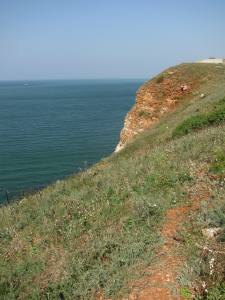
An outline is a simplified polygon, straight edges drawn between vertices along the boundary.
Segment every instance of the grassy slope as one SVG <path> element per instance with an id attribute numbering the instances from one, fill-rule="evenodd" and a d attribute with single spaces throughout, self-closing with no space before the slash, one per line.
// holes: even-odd
<path id="1" fill-rule="evenodd" d="M 208 171 L 215 163 L 215 156 L 223 151 L 225 146 L 224 123 L 195 132 L 180 138 L 172 138 L 172 134 L 177 126 L 184 120 L 194 115 L 213 111 L 216 103 L 225 96 L 225 66 L 198 64 L 182 65 L 203 83 L 198 91 L 194 91 L 190 101 L 184 101 L 177 110 L 164 117 L 155 127 L 140 135 L 121 152 L 103 160 L 88 170 L 65 181 L 61 181 L 36 194 L 4 208 L 0 209 L 0 299 L 61 299 L 90 299 L 101 293 L 118 299 L 120 294 L 126 293 L 128 282 L 133 278 L 141 276 L 143 269 L 155 259 L 155 250 L 161 242 L 159 231 L 164 219 L 165 211 L 169 208 L 189 201 L 188 192 L 198 181 L 197 171 L 203 164 Z M 222 192 L 217 201 L 225 200 Z M 206 98 L 200 99 L 200 93 L 205 93 Z"/>

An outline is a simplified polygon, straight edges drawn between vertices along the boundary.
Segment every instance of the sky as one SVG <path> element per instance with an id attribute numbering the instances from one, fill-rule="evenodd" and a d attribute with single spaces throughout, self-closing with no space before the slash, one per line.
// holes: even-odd
<path id="1" fill-rule="evenodd" d="M 148 78 L 168 67 L 183 62 L 189 62 L 210 57 L 225 57 L 225 0 L 109 0 L 0 0 L 0 80 L 55 79 L 137 78 Z"/>

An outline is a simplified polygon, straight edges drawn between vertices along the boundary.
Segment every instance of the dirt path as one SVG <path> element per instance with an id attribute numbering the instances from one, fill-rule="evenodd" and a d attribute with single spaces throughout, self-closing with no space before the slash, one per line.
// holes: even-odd
<path id="1" fill-rule="evenodd" d="M 157 253 L 158 260 L 156 264 L 150 267 L 145 271 L 150 274 L 150 275 L 132 284 L 131 293 L 128 298 L 130 300 L 183 300 L 184 298 L 180 295 L 180 291 L 177 279 L 178 274 L 180 268 L 184 262 L 184 259 L 180 256 L 178 256 L 177 249 L 179 247 L 179 243 L 181 242 L 177 236 L 178 231 L 182 223 L 187 219 L 190 212 L 198 209 L 200 202 L 209 198 L 209 193 L 204 189 L 195 194 L 191 195 L 192 205 L 172 208 L 167 211 L 165 223 L 161 231 L 162 236 L 164 239 L 164 243 Z"/>
<path id="2" fill-rule="evenodd" d="M 167 211 L 164 225 L 161 231 L 161 234 L 164 239 L 164 244 L 158 250 L 156 254 L 158 259 L 156 263 L 145 270 L 145 273 L 150 274 L 136 281 L 131 284 L 131 292 L 128 297 L 122 299 L 125 300 L 185 300 L 181 296 L 177 296 L 179 288 L 176 278 L 177 278 L 178 272 L 179 267 L 182 266 L 183 259 L 176 254 L 176 250 L 179 243 L 176 236 L 177 232 L 181 225 L 187 217 L 188 213 L 199 205 L 195 205 L 191 206 L 184 206 L 172 208 Z M 105 298 L 101 295 L 99 299 L 102 300 Z"/>
<path id="3" fill-rule="evenodd" d="M 176 278 L 178 274 L 177 271 L 182 264 L 182 258 L 176 255 L 176 250 L 178 242 L 176 239 L 176 234 L 178 229 L 180 225 L 184 220 L 191 207 L 184 206 L 182 207 L 178 207 L 168 210 L 166 217 L 166 220 L 161 232 L 165 242 L 159 250 L 157 254 L 160 265 L 157 261 L 157 266 L 152 266 L 149 270 L 150 275 L 138 281 L 133 284 L 132 291 L 128 299 L 131 300 L 179 300 L 183 298 L 175 295 L 178 288 L 177 282 Z"/>

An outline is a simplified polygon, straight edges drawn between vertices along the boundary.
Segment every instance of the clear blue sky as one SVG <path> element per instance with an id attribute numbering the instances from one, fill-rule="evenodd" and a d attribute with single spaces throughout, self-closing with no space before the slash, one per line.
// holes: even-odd
<path id="1" fill-rule="evenodd" d="M 192 61 L 212 56 L 219 57 L 225 57 L 225 0 L 104 0 L 0 0 L 0 80 L 15 79 L 95 78 L 148 78 L 168 66 L 185 61 Z"/>

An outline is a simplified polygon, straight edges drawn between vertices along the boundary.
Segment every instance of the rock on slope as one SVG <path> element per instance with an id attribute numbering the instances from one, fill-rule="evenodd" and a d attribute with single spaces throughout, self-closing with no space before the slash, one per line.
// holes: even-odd
<path id="1" fill-rule="evenodd" d="M 137 92 L 136 97 L 136 102 L 132 109 L 128 113 L 125 119 L 124 126 L 120 135 L 120 140 L 115 150 L 117 152 L 124 148 L 127 143 L 137 134 L 153 126 L 162 116 L 176 108 L 180 102 L 185 100 L 189 96 L 201 86 L 207 78 L 203 78 L 206 74 L 202 77 L 199 72 L 195 72 L 195 67 L 199 64 L 181 64 L 181 65 L 170 68 L 149 81 L 143 84 Z"/>

